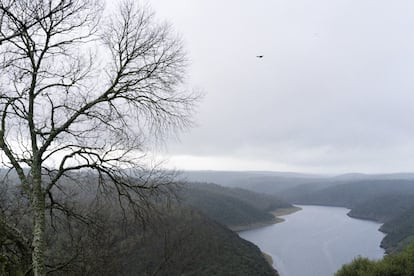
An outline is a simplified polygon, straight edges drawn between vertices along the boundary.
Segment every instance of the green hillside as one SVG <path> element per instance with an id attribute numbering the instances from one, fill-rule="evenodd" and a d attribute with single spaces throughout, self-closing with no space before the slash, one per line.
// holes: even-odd
<path id="1" fill-rule="evenodd" d="M 414 208 L 414 195 L 406 194 L 391 194 L 375 197 L 353 207 L 349 214 L 352 217 L 363 219 L 368 219 L 386 223 L 393 219 Z"/>
<path id="2" fill-rule="evenodd" d="M 388 221 L 381 227 L 381 231 L 387 233 L 386 237 L 382 240 L 381 246 L 385 248 L 389 253 L 394 252 L 398 252 L 405 248 L 406 246 L 414 241 L 414 206 L 412 208 L 406 211 L 392 219 Z"/>
<path id="3" fill-rule="evenodd" d="M 172 204 L 154 211 L 144 222 L 129 215 L 127 220 L 109 205 L 101 205 L 95 212 L 94 219 L 95 223 L 88 225 L 72 220 L 70 224 L 55 222 L 54 228 L 48 227 L 48 250 L 47 254 L 48 266 L 51 270 L 48 275 L 86 276 L 137 275 L 246 275 L 265 275 L 274 276 L 278 274 L 267 261 L 258 247 L 251 243 L 240 238 L 237 234 L 207 217 L 195 210 Z M 3 251 L 0 257 L 0 275 L 24 275 L 26 261 L 12 252 Z M 0 248 L 11 248 L 13 241 L 4 236 L 0 227 Z"/>
<path id="4" fill-rule="evenodd" d="M 125 254 L 124 264 L 127 268 L 126 275 L 134 275 L 138 272 L 144 272 L 148 275 L 203 275 L 207 276 L 214 275 L 277 275 L 276 271 L 268 264 L 258 247 L 251 243 L 240 238 L 237 234 L 206 217 L 195 210 L 178 208 L 160 222 L 152 225 L 153 231 L 148 231 L 132 252 Z"/>
<path id="5" fill-rule="evenodd" d="M 279 209 L 292 207 L 292 205 L 274 196 L 256 193 L 238 188 L 228 188 L 213 184 L 199 183 L 191 183 L 184 186 L 180 193 L 180 198 L 182 202 L 191 206 L 199 210 L 211 218 L 224 225 L 231 227 L 235 227 L 267 222 L 269 223 L 274 221 L 274 216 L 267 212 Z"/>

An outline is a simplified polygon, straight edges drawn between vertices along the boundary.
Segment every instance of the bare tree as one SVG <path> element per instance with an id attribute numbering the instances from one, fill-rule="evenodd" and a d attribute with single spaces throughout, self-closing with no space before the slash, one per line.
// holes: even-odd
<path id="1" fill-rule="evenodd" d="M 99 187 L 100 191 L 116 193 L 119 203 L 133 204 L 143 196 L 143 191 L 153 190 L 169 181 L 155 181 L 152 173 L 147 171 L 141 157 L 147 144 L 169 132 L 188 126 L 196 96 L 180 90 L 186 62 L 181 42 L 168 25 L 157 23 L 149 9 L 135 5 L 132 0 L 119 5 L 119 10 L 106 16 L 99 0 L 0 0 L 0 144 L 2 164 L 17 174 L 21 191 L 28 199 L 33 223 L 31 237 L 22 237 L 22 232 L 4 218 L 0 217 L 1 228 L 9 232 L 9 237 L 18 238 L 21 247 L 31 248 L 33 275 L 46 275 L 45 242 L 46 210 L 68 212 L 67 208 L 60 200 L 57 191 L 66 191 L 64 177 L 72 178 L 75 171 L 95 171 L 99 177 Z"/>

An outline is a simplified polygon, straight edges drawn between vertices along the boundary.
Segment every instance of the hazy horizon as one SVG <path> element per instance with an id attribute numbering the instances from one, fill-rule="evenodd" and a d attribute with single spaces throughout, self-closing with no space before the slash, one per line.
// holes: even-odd
<path id="1" fill-rule="evenodd" d="M 298 176 L 320 177 L 327 178 L 331 177 L 350 176 L 401 176 L 405 175 L 414 177 L 414 171 L 410 172 L 410 171 L 391 172 L 387 173 L 377 172 L 370 173 L 360 172 L 354 172 L 352 171 L 348 172 L 328 173 L 317 173 L 298 171 L 282 171 L 260 170 L 222 170 L 202 169 L 200 170 L 184 169 L 182 170 L 178 170 L 178 172 L 187 173 L 185 172 L 192 173 L 240 173 L 263 174 L 272 175 L 293 176 Z"/>

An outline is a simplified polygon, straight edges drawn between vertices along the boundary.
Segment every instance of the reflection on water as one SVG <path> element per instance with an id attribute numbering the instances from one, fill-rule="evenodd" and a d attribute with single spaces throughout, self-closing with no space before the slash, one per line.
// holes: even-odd
<path id="1" fill-rule="evenodd" d="M 385 235 L 378 231 L 381 224 L 369 221 L 350 218 L 346 215 L 350 210 L 343 208 L 315 206 L 299 206 L 303 210 L 284 217 L 285 222 L 239 233 L 241 237 L 256 244 L 265 252 L 272 256 L 274 262 L 274 266 L 282 276 L 332 276 L 344 263 L 348 263 L 358 255 L 375 259 L 381 258 L 385 251 L 378 246 Z"/>

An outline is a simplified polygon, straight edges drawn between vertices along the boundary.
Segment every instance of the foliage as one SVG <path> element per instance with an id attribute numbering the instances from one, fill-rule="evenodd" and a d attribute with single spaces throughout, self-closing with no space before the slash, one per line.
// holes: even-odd
<path id="1" fill-rule="evenodd" d="M 402 253 L 385 256 L 382 260 L 378 261 L 373 261 L 366 258 L 359 257 L 355 259 L 352 263 L 344 265 L 335 275 L 338 276 L 410 276 L 414 275 L 414 244 L 407 247 Z"/>

